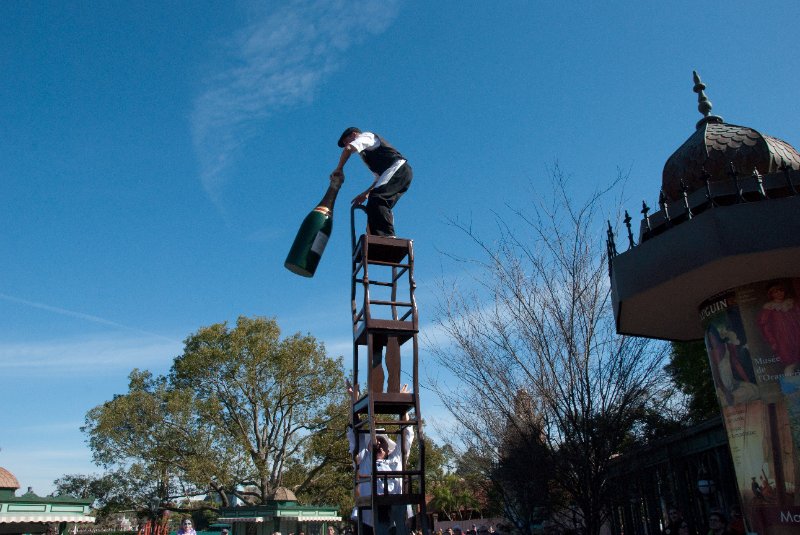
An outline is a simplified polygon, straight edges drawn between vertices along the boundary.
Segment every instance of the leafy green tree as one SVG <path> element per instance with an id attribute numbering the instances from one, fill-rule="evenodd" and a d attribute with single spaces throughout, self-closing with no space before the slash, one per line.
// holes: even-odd
<path id="1" fill-rule="evenodd" d="M 430 493 L 432 497 L 430 503 L 430 510 L 441 513 L 446 520 L 453 520 L 457 518 L 459 506 L 459 500 L 458 496 L 460 479 L 455 474 L 445 474 L 432 489 Z"/>
<path id="2" fill-rule="evenodd" d="M 534 525 L 539 524 L 564 505 L 558 483 L 558 465 L 560 461 L 560 452 L 555 451 L 548 446 L 541 417 L 533 410 L 533 402 L 527 391 L 521 390 L 516 393 L 513 404 L 513 412 L 506 417 L 506 424 L 500 439 L 496 462 L 489 464 L 486 469 L 493 484 L 493 490 L 500 498 L 503 516 L 514 524 L 520 532 L 526 532 Z"/>
<path id="3" fill-rule="evenodd" d="M 218 324 L 202 329 L 187 340 L 184 354 L 176 359 L 170 377 L 175 387 L 192 391 L 198 419 L 208 426 L 210 432 L 228 441 L 242 453 L 250 473 L 250 480 L 236 483 L 256 486 L 258 501 L 266 500 L 282 483 L 284 471 L 292 461 L 301 458 L 305 448 L 319 432 L 335 439 L 342 431 L 329 426 L 336 421 L 332 408 L 340 406 L 343 377 L 341 361 L 328 358 L 322 345 L 312 337 L 296 334 L 281 340 L 279 327 L 274 320 L 240 317 L 235 329 L 228 329 L 226 324 Z M 314 466 L 298 489 L 311 484 L 318 471 Z M 331 458 L 323 455 L 322 465 Z"/>
<path id="4" fill-rule="evenodd" d="M 310 489 L 336 487 L 333 472 L 347 462 L 346 447 L 339 447 L 347 408 L 340 402 L 343 380 L 341 360 L 328 357 L 322 344 L 309 335 L 296 334 L 282 339 L 275 319 L 240 317 L 232 329 L 225 322 L 202 328 L 187 338 L 183 354 L 175 359 L 169 376 L 154 377 L 148 371 L 132 371 L 128 392 L 89 411 L 85 427 L 96 462 L 109 468 L 125 467 L 150 480 L 147 502 L 175 510 L 188 509 L 176 501 L 176 497 L 215 494 L 223 506 L 230 505 L 231 495 L 251 503 L 264 503 L 279 486 L 291 485 L 293 490 L 311 500 Z M 212 502 L 202 502 L 201 508 L 216 508 Z"/>
<path id="5" fill-rule="evenodd" d="M 423 438 L 425 453 L 425 476 L 426 486 L 428 490 L 433 489 L 444 480 L 445 476 L 454 470 L 456 459 L 456 453 L 450 444 L 439 445 L 426 434 L 424 434 Z M 412 448 L 409 458 L 408 466 L 417 466 L 418 462 L 419 452 L 419 448 Z"/>
<path id="6" fill-rule="evenodd" d="M 55 497 L 73 497 L 83 499 L 94 499 L 93 507 L 98 510 L 107 500 L 114 487 L 113 474 L 109 474 L 100 475 L 92 474 L 88 475 L 78 474 L 69 474 L 55 480 L 54 483 L 55 489 L 51 495 Z"/>
<path id="7" fill-rule="evenodd" d="M 127 468 L 101 474 L 74 474 L 66 475 L 54 481 L 55 489 L 52 496 L 70 496 L 93 500 L 94 513 L 100 525 L 111 520 L 115 513 L 136 511 L 140 518 L 158 519 L 165 509 L 180 510 L 178 503 L 161 503 L 158 497 L 160 491 L 165 490 L 160 478 L 153 478 L 150 471 L 142 468 L 141 464 L 134 464 Z"/>
<path id="8" fill-rule="evenodd" d="M 463 520 L 473 513 L 487 510 L 486 491 L 491 486 L 484 476 L 483 466 L 476 463 L 484 459 L 474 455 L 471 449 L 459 455 L 450 444 L 440 445 L 425 436 L 425 456 L 426 489 L 432 500 L 428 512 L 437 512 L 444 518 L 451 520 Z M 418 454 L 415 450 L 411 456 L 410 463 L 414 462 Z"/>
<path id="9" fill-rule="evenodd" d="M 694 342 L 675 342 L 671 343 L 670 361 L 665 368 L 674 383 L 687 398 L 687 408 L 688 418 L 691 423 L 698 423 L 719 414 L 719 406 L 715 394 L 715 389 L 705 346 L 701 340 Z"/>
<path id="10" fill-rule="evenodd" d="M 123 470 L 101 474 L 69 474 L 55 480 L 52 496 L 69 496 L 84 499 L 94 499 L 92 506 L 99 521 L 114 513 L 134 508 L 135 504 L 124 482 L 129 480 L 128 476 Z"/>
<path id="11" fill-rule="evenodd" d="M 453 473 L 445 475 L 432 489 L 429 493 L 431 495 L 430 512 L 438 512 L 448 520 L 464 520 L 469 518 L 472 514 L 480 509 L 480 503 L 465 479 Z"/>
<path id="12" fill-rule="evenodd" d="M 499 492 L 497 478 L 495 472 L 497 465 L 497 461 L 492 452 L 481 449 L 479 444 L 468 444 L 467 450 L 455 455 L 455 468 L 453 473 L 460 478 L 462 491 L 468 493 L 473 499 L 468 506 L 484 516 L 499 516 L 504 514 L 503 503 Z"/>
<path id="13" fill-rule="evenodd" d="M 117 482 L 142 511 L 148 511 L 150 517 L 155 519 L 160 508 L 182 509 L 173 504 L 176 496 L 196 495 L 202 492 L 192 484 L 189 476 L 197 462 L 195 455 L 207 457 L 212 454 L 203 450 L 204 434 L 191 415 L 190 392 L 171 390 L 165 377 L 153 377 L 150 372 L 134 369 L 129 376 L 128 394 L 115 396 L 112 400 L 92 409 L 87 413 L 84 431 L 89 434 L 89 443 L 95 462 L 118 475 Z"/>
<path id="14" fill-rule="evenodd" d="M 352 457 L 344 430 L 349 422 L 349 401 L 342 397 L 339 402 L 328 407 L 325 412 L 330 419 L 327 427 L 331 432 L 313 434 L 303 452 L 302 458 L 293 459 L 286 471 L 284 478 L 284 485 L 294 489 L 299 501 L 303 503 L 321 503 L 338 505 L 340 514 L 348 516 L 354 505 L 353 486 Z"/>

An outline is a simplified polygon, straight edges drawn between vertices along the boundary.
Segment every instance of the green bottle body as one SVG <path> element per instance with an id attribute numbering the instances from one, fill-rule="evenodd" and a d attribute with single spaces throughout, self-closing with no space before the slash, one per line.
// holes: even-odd
<path id="1" fill-rule="evenodd" d="M 333 220 L 332 215 L 326 207 L 318 206 L 305 217 L 299 229 L 289 253 L 284 263 L 285 267 L 294 273 L 306 277 L 313 277 L 332 231 Z"/>
<path id="2" fill-rule="evenodd" d="M 294 273 L 306 277 L 313 277 L 332 231 L 333 217 L 333 209 L 336 198 L 344 180 L 344 174 L 331 174 L 330 184 L 322 200 L 304 219 L 299 229 L 289 253 L 284 263 L 285 267 Z"/>

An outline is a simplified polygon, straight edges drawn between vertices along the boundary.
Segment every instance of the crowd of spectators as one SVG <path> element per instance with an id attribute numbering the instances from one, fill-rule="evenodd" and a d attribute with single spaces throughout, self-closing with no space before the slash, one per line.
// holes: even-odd
<path id="1" fill-rule="evenodd" d="M 724 511 L 717 509 L 711 510 L 708 516 L 706 526 L 695 526 L 688 520 L 687 520 L 677 508 L 671 507 L 668 511 L 668 518 L 662 535 L 746 535 L 747 531 L 741 511 L 738 507 L 731 508 L 731 515 L 726 515 Z"/>

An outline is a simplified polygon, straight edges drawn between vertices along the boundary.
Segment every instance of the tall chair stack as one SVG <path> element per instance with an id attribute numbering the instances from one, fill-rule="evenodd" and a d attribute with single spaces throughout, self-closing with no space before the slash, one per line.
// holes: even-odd
<path id="1" fill-rule="evenodd" d="M 357 468 L 354 484 L 359 533 L 363 533 L 363 512 L 371 509 L 375 535 L 402 535 L 407 532 L 405 522 L 397 522 L 398 514 L 391 514 L 393 508 L 416 510 L 417 528 L 429 534 L 425 504 L 425 453 L 419 397 L 418 364 L 418 314 L 415 297 L 413 240 L 365 234 L 356 237 L 354 224 L 356 205 L 351 212 L 352 273 L 351 295 L 353 331 L 353 383 L 355 389 L 351 407 L 351 422 L 358 444 L 362 440 L 375 445 L 377 435 L 384 433 L 397 442 L 397 447 L 407 450 L 402 431 L 407 427 L 412 427 L 416 438 L 413 453 L 408 461 L 404 456 L 400 471 L 379 471 L 375 454 L 370 456 L 372 465 L 368 476 L 360 476 Z M 379 489 L 389 488 L 388 479 L 402 483 L 391 493 L 379 494 Z M 364 370 L 367 389 L 363 392 L 358 392 L 359 370 Z M 368 481 L 372 492 L 364 496 L 358 495 L 359 484 Z M 408 388 L 401 387 L 401 372 L 408 378 Z"/>

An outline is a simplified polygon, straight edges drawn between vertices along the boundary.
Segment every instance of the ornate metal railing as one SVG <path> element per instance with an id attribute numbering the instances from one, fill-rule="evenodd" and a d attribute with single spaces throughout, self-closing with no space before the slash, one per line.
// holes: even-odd
<path id="1" fill-rule="evenodd" d="M 689 193 L 685 182 L 681 181 L 682 195 L 676 200 L 669 200 L 662 188 L 658 201 L 659 210 L 651 213 L 651 209 L 643 200 L 641 212 L 643 216 L 636 241 L 632 226 L 632 218 L 626 209 L 623 221 L 627 234 L 628 245 L 626 250 L 630 250 L 650 239 L 692 219 L 707 210 L 744 203 L 758 202 L 799 195 L 800 189 L 800 171 L 794 170 L 784 163 L 780 171 L 762 175 L 755 169 L 750 175 L 740 175 L 731 162 L 728 171 L 728 179 L 711 180 L 711 176 L 704 172 L 704 187 Z M 609 219 L 607 230 L 607 248 L 610 272 L 613 257 L 618 255 L 615 232 Z"/>

